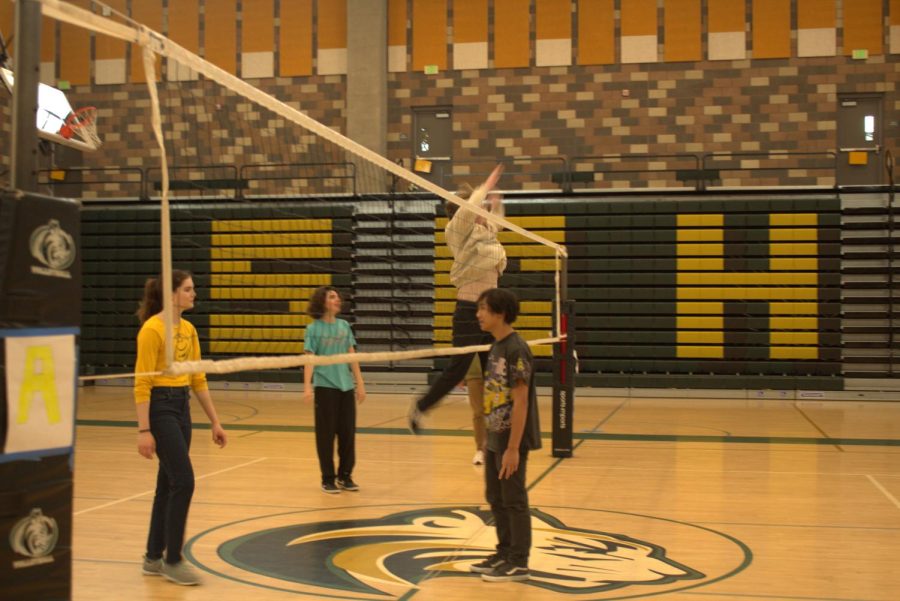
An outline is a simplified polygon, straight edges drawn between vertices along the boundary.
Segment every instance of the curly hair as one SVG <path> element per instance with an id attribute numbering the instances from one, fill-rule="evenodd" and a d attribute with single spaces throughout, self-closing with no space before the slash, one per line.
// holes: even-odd
<path id="1" fill-rule="evenodd" d="M 321 286 L 314 291 L 308 303 L 307 310 L 307 314 L 314 319 L 321 319 L 325 314 L 325 303 L 328 292 L 333 291 L 339 295 L 340 295 L 339 291 L 335 288 L 331 286 Z"/>

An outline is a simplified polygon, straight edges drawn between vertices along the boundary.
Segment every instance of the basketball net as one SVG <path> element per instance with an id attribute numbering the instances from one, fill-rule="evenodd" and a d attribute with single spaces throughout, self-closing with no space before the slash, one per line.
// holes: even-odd
<path id="1" fill-rule="evenodd" d="M 101 140 L 97 132 L 96 121 L 97 108 L 90 106 L 78 109 L 69 115 L 60 129 L 59 135 L 66 139 L 70 139 L 76 135 L 85 143 L 95 148 L 101 146 Z"/>

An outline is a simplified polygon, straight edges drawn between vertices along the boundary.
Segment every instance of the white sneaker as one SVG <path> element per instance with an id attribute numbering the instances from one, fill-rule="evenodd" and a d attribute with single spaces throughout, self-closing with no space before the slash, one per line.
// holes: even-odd
<path id="1" fill-rule="evenodd" d="M 484 465 L 484 452 L 481 450 L 477 450 L 472 460 L 473 465 Z"/>

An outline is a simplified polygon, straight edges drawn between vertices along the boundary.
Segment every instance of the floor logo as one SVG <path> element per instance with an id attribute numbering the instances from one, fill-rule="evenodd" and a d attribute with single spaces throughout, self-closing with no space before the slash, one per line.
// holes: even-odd
<path id="1" fill-rule="evenodd" d="M 376 599 L 403 595 L 417 588 L 441 586 L 462 579 L 483 587 L 478 575 L 469 572 L 469 566 L 493 553 L 496 539 L 488 511 L 475 507 L 424 507 L 398 512 L 386 512 L 384 506 L 340 509 L 345 517 L 348 511 L 365 514 L 353 519 L 327 519 L 338 510 L 321 510 L 267 516 L 226 525 L 203 533 L 190 542 L 188 551 L 192 559 L 208 571 L 252 584 L 307 594 L 359 599 Z M 730 575 L 720 565 L 708 566 L 710 546 L 722 548 L 715 556 L 731 562 L 731 574 L 749 563 L 749 549 L 731 537 L 705 528 L 643 516 L 613 512 L 555 508 L 552 514 L 545 510 L 532 509 L 532 552 L 530 560 L 531 579 L 521 585 L 585 599 L 612 599 L 638 589 L 644 594 L 690 588 Z M 591 528 L 564 523 L 558 514 L 588 517 Z M 690 551 L 693 547 L 685 541 L 686 534 L 703 546 L 703 554 Z M 664 541 L 646 539 L 647 535 L 673 539 L 674 549 Z M 641 533 L 632 533 L 632 523 L 647 522 Z M 620 525 L 628 528 L 628 534 L 621 533 Z"/>

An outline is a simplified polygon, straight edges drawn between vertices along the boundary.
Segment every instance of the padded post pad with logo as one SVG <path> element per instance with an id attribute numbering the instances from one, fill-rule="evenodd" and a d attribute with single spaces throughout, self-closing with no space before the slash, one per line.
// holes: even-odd
<path id="1" fill-rule="evenodd" d="M 72 485 L 71 458 L 67 453 L 29 461 L 0 462 L 0 528 L 0 580 L 3 584 L 1 598 L 19 601 L 59 601 L 71 599 Z"/>
<path id="2" fill-rule="evenodd" d="M 5 190 L 0 195 L 0 328 L 74 326 L 80 324 L 81 310 L 80 209 L 80 203 L 71 200 Z"/>
<path id="3" fill-rule="evenodd" d="M 0 330 L 6 330 L 0 345 L 0 509 L 0 597 L 22 601 L 44 601 L 69 600 L 71 596 L 72 484 L 72 449 L 48 449 L 49 454 L 38 452 L 10 456 L 3 453 L 7 440 L 8 403 L 22 403 L 22 398 L 7 399 L 8 380 L 23 375 L 8 373 L 11 358 L 7 356 L 7 337 L 48 335 L 63 327 L 77 333 L 81 315 L 80 206 L 76 201 L 3 189 L 0 193 Z M 33 379 L 47 384 L 44 361 L 35 361 L 31 366 Z M 32 405 L 50 403 L 39 389 L 32 392 Z M 41 411 L 31 411 L 33 419 L 45 419 Z"/>

